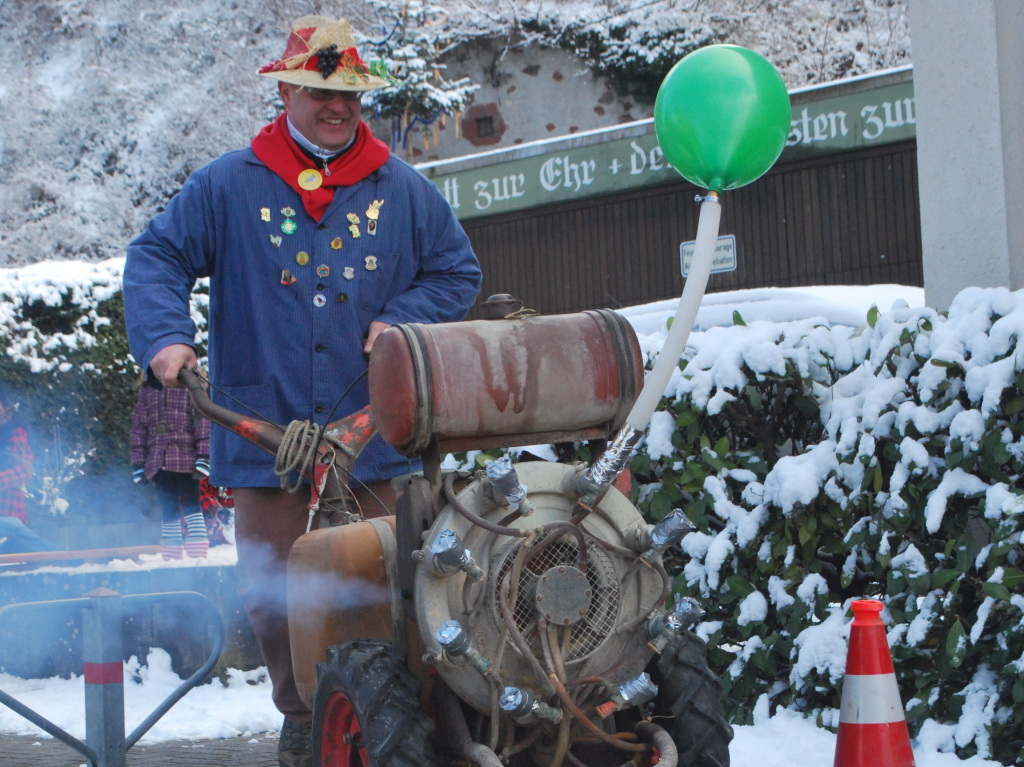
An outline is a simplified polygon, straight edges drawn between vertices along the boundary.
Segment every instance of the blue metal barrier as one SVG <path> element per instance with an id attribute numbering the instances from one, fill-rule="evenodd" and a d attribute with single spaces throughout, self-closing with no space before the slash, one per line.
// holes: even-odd
<path id="1" fill-rule="evenodd" d="M 19 611 L 65 611 L 71 609 L 83 610 L 83 662 L 84 666 L 86 739 L 84 743 L 0 689 L 0 702 L 87 758 L 92 767 L 126 767 L 126 752 L 176 703 L 190 690 L 203 681 L 217 662 L 224 645 L 224 628 L 220 613 L 204 595 L 193 592 L 170 592 L 125 596 L 101 587 L 77 599 L 12 604 L 0 608 L 0 617 Z M 125 737 L 123 649 L 122 627 L 126 602 L 151 604 L 167 602 L 195 603 L 210 619 L 207 625 L 213 640 L 213 648 L 207 661 L 177 688 L 129 735 Z"/>

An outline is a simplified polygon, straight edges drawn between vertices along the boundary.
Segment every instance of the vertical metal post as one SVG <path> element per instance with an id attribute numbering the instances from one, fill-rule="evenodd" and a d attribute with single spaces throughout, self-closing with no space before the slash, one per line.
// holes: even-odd
<path id="1" fill-rule="evenodd" d="M 123 606 L 121 594 L 105 588 L 99 588 L 85 595 L 91 603 L 91 608 L 83 611 L 83 653 L 85 690 L 86 742 L 97 754 L 96 767 L 126 767 L 124 704 L 123 640 L 122 634 Z"/>

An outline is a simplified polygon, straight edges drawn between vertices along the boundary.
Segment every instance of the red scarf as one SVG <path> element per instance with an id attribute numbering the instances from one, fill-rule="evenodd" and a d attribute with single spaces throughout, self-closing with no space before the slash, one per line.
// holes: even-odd
<path id="1" fill-rule="evenodd" d="M 388 146 L 374 137 L 365 122 L 359 123 L 353 144 L 340 156 L 329 164 L 330 175 L 324 174 L 322 168 L 300 149 L 290 134 L 286 121 L 286 114 L 281 114 L 278 118 L 263 128 L 251 142 L 251 146 L 258 159 L 302 196 L 303 208 L 318 222 L 333 199 L 335 186 L 352 186 L 383 166 L 391 154 Z M 323 184 L 314 190 L 305 190 L 298 185 L 298 178 L 301 171 L 311 168 L 321 171 Z"/>

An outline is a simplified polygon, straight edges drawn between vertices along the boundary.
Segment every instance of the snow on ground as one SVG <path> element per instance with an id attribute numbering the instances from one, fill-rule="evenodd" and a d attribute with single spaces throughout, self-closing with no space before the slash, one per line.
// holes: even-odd
<path id="1" fill-rule="evenodd" d="M 826 323 L 855 326 L 864 324 L 868 310 L 873 306 L 884 312 L 901 305 L 924 306 L 922 289 L 893 285 L 857 287 L 841 286 L 782 289 L 775 288 L 715 293 L 706 296 L 696 322 L 696 330 L 732 324 L 735 311 L 747 322 L 760 320 L 782 322 L 820 318 Z M 232 671 L 225 684 L 217 679 L 190 692 L 142 738 L 142 743 L 181 739 L 209 739 L 234 737 L 276 730 L 281 718 L 271 703 L 269 683 L 262 669 L 248 672 Z M 767 767 L 831 765 L 837 736 L 787 710 L 768 717 L 760 705 L 755 708 L 755 724 L 737 727 L 730 751 L 733 765 Z M 0 674 L 0 689 L 81 739 L 85 737 L 83 678 L 28 680 Z M 130 732 L 182 682 L 170 669 L 169 655 L 161 650 L 154 650 L 143 665 L 136 657 L 126 662 L 126 729 Z M 915 745 L 916 767 L 996 767 L 999 763 L 979 757 L 964 759 L 942 751 L 949 748 L 950 740 L 939 727 L 927 730 Z M 657 349 L 664 337 L 665 320 L 675 312 L 676 299 L 621 310 L 635 328 L 644 346 Z M 206 561 L 165 564 L 158 556 L 144 556 L 139 562 L 123 561 L 81 565 L 78 569 L 139 569 L 188 566 L 230 566 L 236 559 L 231 546 L 214 547 Z M 0 706 L 0 734 L 49 736 L 7 708 Z M 40 570 L 67 569 L 51 566 Z"/>

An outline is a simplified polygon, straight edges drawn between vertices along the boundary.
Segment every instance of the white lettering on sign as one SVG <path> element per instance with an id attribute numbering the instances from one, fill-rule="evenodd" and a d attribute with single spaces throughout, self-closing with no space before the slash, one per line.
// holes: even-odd
<path id="1" fill-rule="evenodd" d="M 565 156 L 550 159 L 543 163 L 540 169 L 540 183 L 546 191 L 554 191 L 560 187 L 564 187 L 577 192 L 584 186 L 591 185 L 595 181 L 596 161 L 590 160 L 575 163 Z"/>
<path id="2" fill-rule="evenodd" d="M 505 201 L 525 195 L 525 175 L 520 173 L 501 177 L 496 177 L 486 181 L 479 181 L 473 186 L 476 193 L 475 207 L 480 210 L 487 210 L 493 203 Z"/>
<path id="3" fill-rule="evenodd" d="M 734 235 L 718 236 L 712 263 L 711 273 L 735 271 L 737 267 L 736 242 Z M 695 248 L 695 241 L 689 241 L 680 244 L 680 261 L 682 277 L 687 277 L 691 267 Z"/>
<path id="4" fill-rule="evenodd" d="M 791 121 L 791 131 L 786 142 L 787 146 L 824 141 L 847 135 L 846 112 L 841 111 L 818 114 L 812 118 L 807 108 L 803 108 L 799 119 Z"/>
<path id="5" fill-rule="evenodd" d="M 902 127 L 909 124 L 916 124 L 915 101 L 912 97 L 890 102 L 884 102 L 880 105 L 866 105 L 861 111 L 861 115 L 866 125 L 861 135 L 868 140 L 873 140 L 881 136 L 886 129 Z M 880 109 L 883 114 L 878 114 Z"/>
<path id="6" fill-rule="evenodd" d="M 638 175 L 645 172 L 646 170 L 657 171 L 663 170 L 666 166 L 664 162 L 664 153 L 660 146 L 656 146 L 648 151 L 646 150 L 633 140 L 630 144 L 631 148 L 630 161 L 630 175 Z"/>
<path id="7" fill-rule="evenodd" d="M 445 198 L 452 209 L 457 210 L 460 206 L 458 191 L 458 178 L 454 176 L 445 178 L 442 191 Z"/>

